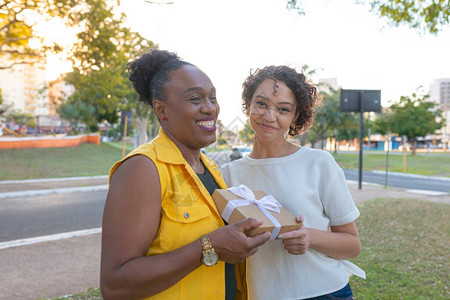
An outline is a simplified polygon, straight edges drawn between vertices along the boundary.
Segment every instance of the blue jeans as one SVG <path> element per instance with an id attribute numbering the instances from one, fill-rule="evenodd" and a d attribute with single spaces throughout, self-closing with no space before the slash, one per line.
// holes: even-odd
<path id="1" fill-rule="evenodd" d="M 348 284 L 343 288 L 335 292 L 328 294 L 315 297 L 306 299 L 303 300 L 305 300 L 353 300 L 354 298 L 352 292 L 352 291 L 349 284 Z"/>

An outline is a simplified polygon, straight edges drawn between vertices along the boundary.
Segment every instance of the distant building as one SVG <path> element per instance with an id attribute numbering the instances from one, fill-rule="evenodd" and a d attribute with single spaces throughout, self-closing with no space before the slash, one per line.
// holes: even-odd
<path id="1" fill-rule="evenodd" d="M 47 85 L 46 80 L 46 69 L 45 64 L 34 63 L 36 64 L 22 64 L 16 65 L 8 69 L 0 70 L 0 87 L 2 90 L 2 94 L 5 105 L 12 104 L 11 110 L 30 114 L 34 116 L 41 115 L 46 115 L 49 113 L 48 106 L 48 94 L 46 90 Z"/>
<path id="2" fill-rule="evenodd" d="M 57 107 L 62 103 L 70 96 L 75 92 L 74 86 L 67 84 L 61 77 L 48 83 L 48 101 L 49 99 L 48 106 L 50 115 L 57 115 Z"/>
<path id="3" fill-rule="evenodd" d="M 332 89 L 336 91 L 340 89 L 341 87 L 338 83 L 337 78 L 320 78 L 319 80 L 318 87 L 319 91 L 327 93 L 329 93 L 331 90 Z"/>
<path id="4" fill-rule="evenodd" d="M 443 117 L 445 118 L 446 122 L 444 126 L 441 131 L 442 131 L 442 142 L 444 143 L 444 147 L 447 148 L 449 147 L 450 122 L 450 78 L 443 78 L 439 79 L 435 79 L 433 83 L 430 85 L 430 89 L 429 93 L 431 102 L 433 101 L 439 105 L 439 107 L 443 112 Z"/>
<path id="5" fill-rule="evenodd" d="M 28 134 L 40 133 L 40 134 L 69 132 L 70 128 L 68 122 L 61 119 L 57 112 L 57 107 L 74 92 L 74 87 L 65 83 L 61 78 L 51 81 L 46 80 L 46 64 L 34 63 L 36 64 L 20 64 L 8 69 L 0 70 L 0 86 L 3 98 L 4 104 L 8 108 L 7 113 L 24 113 L 32 115 L 35 119 L 36 128 L 28 128 Z M 21 124 L 10 124 L 11 129 Z"/>

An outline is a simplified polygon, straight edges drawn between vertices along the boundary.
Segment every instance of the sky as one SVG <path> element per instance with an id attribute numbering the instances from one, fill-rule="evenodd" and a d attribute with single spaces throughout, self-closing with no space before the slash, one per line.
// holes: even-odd
<path id="1" fill-rule="evenodd" d="M 357 0 L 301 0 L 304 15 L 286 9 L 286 0 L 154 0 L 162 2 L 173 1 L 168 5 L 147 3 L 143 0 L 121 0 L 119 9 L 127 15 L 127 26 L 159 45 L 160 49 L 176 52 L 183 59 L 196 65 L 208 75 L 216 87 L 221 111 L 219 118 L 227 126 L 237 115 L 245 120 L 240 104 L 242 83 L 251 70 L 269 65 L 286 65 L 299 68 L 305 64 L 318 71 L 311 80 L 317 83 L 319 78 L 337 78 L 338 84 L 345 89 L 372 89 L 381 90 L 382 106 L 388 106 L 390 101 L 398 101 L 401 95 L 412 95 L 420 85 L 427 92 L 434 79 L 450 77 L 450 26 L 436 35 L 424 34 L 407 26 L 393 27 L 384 19 L 373 13 L 368 5 L 356 4 Z"/>

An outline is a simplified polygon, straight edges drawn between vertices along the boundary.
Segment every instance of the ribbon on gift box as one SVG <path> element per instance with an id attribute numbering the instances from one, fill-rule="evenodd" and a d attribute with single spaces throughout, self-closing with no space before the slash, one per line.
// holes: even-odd
<path id="1" fill-rule="evenodd" d="M 242 199 L 232 200 L 228 202 L 222 214 L 222 218 L 228 223 L 234 209 L 240 207 L 255 204 L 269 220 L 273 223 L 275 227 L 271 234 L 270 240 L 276 239 L 281 228 L 281 225 L 278 221 L 268 210 L 275 211 L 273 212 L 279 213 L 282 206 L 272 195 L 267 195 L 260 199 L 256 200 L 254 193 L 245 185 L 239 185 L 239 187 L 233 187 L 226 189 L 229 191 L 238 196 L 244 198 Z"/>

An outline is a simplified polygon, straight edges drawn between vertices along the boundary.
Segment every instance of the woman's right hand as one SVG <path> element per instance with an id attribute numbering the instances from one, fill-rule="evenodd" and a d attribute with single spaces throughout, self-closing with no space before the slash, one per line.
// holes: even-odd
<path id="1" fill-rule="evenodd" d="M 270 232 L 265 232 L 252 237 L 247 236 L 245 232 L 258 227 L 264 222 L 251 218 L 246 219 L 234 224 L 224 226 L 208 234 L 211 243 L 217 253 L 219 254 L 220 260 L 233 264 L 243 262 L 248 257 L 256 253 L 258 247 L 264 244 L 270 237 Z"/>

